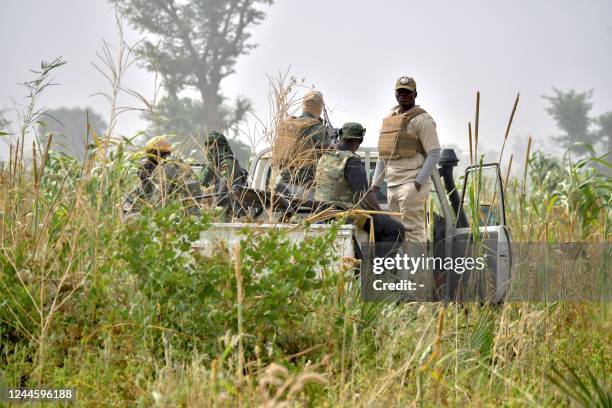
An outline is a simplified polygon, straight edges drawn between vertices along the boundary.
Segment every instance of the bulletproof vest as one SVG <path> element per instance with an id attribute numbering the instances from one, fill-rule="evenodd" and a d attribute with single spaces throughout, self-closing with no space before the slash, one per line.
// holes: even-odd
<path id="1" fill-rule="evenodd" d="M 308 138 L 304 137 L 304 132 L 310 127 L 321 123 L 318 119 L 303 117 L 290 117 L 281 123 L 279 127 L 272 151 L 272 165 L 277 168 L 286 168 L 288 167 L 297 168 L 312 164 L 316 161 L 317 155 L 311 142 Z"/>
<path id="2" fill-rule="evenodd" d="M 408 129 L 408 125 L 413 118 L 427 111 L 419 107 L 415 107 L 405 113 L 389 116 L 384 119 L 378 143 L 379 157 L 386 160 L 390 159 L 409 158 L 414 157 L 417 152 L 424 153 L 423 147 L 417 135 L 412 131 Z"/>
<path id="3" fill-rule="evenodd" d="M 350 187 L 344 176 L 344 171 L 347 161 L 352 157 L 360 157 L 351 151 L 347 151 L 333 150 L 335 151 L 325 153 L 318 161 L 315 182 L 316 186 L 315 193 L 315 199 L 319 201 L 328 202 L 339 202 L 349 207 L 353 207 L 353 195 Z"/>

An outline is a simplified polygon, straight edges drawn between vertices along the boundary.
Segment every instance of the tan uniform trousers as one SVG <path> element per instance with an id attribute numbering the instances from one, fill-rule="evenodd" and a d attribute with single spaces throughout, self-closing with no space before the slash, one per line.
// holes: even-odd
<path id="1" fill-rule="evenodd" d="M 401 212 L 401 221 L 406 230 L 405 242 L 418 242 L 423 243 L 427 241 L 424 204 L 429 195 L 431 185 L 429 182 L 422 186 L 419 192 L 417 191 L 413 181 L 387 188 L 388 204 L 389 210 L 393 212 Z"/>

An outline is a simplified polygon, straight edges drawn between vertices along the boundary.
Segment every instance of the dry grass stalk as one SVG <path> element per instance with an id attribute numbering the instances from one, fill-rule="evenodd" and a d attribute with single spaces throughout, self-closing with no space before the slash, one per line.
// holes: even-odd
<path id="1" fill-rule="evenodd" d="M 505 194 L 509 179 L 509 178 L 511 170 L 513 158 L 513 154 L 511 154 L 509 161 L 508 166 L 505 177 L 504 182 L 503 188 Z"/>
<path id="2" fill-rule="evenodd" d="M 479 119 L 480 97 L 480 93 L 481 92 L 477 91 L 476 100 L 475 124 L 474 133 L 474 157 L 479 163 L 480 161 L 478 154 L 479 132 Z"/>
<path id="3" fill-rule="evenodd" d="M 387 390 L 396 379 L 404 376 L 407 371 L 411 369 L 418 354 L 423 352 L 425 345 L 425 339 L 434 320 L 430 318 L 429 320 L 423 329 L 420 337 L 416 344 L 413 352 L 401 367 L 383 378 L 383 383 L 377 391 L 371 395 L 369 403 L 373 403 L 377 399 Z"/>
<path id="4" fill-rule="evenodd" d="M 240 242 L 237 242 L 234 247 L 234 269 L 236 278 L 237 292 L 237 308 L 238 330 L 238 360 L 237 377 L 240 384 L 242 384 L 244 367 L 245 363 L 243 337 L 244 333 L 243 322 L 243 303 L 244 299 L 243 286 L 243 282 L 241 268 L 240 246 Z"/>
<path id="5" fill-rule="evenodd" d="M 471 122 L 468 122 L 468 129 L 469 147 L 470 165 L 474 165 L 473 146 L 473 140 L 472 131 Z"/>
<path id="6" fill-rule="evenodd" d="M 285 367 L 275 363 L 271 363 L 263 372 L 258 379 L 258 389 L 263 408 L 282 408 L 295 406 L 296 400 L 307 384 L 311 383 L 324 385 L 328 383 L 327 379 L 322 375 L 311 370 L 315 367 L 307 368 L 301 373 L 292 376 Z"/>
<path id="7" fill-rule="evenodd" d="M 510 130 L 514 117 L 518 104 L 520 97 L 520 93 L 517 93 L 517 94 L 511 113 L 506 129 L 502 146 L 498 162 L 501 163 L 503 156 L 504 149 L 508 138 Z"/>

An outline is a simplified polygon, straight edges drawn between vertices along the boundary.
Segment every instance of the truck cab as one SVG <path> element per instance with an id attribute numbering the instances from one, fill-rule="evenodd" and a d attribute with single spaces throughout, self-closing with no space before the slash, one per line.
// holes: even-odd
<path id="1" fill-rule="evenodd" d="M 270 147 L 261 151 L 253 157 L 249 170 L 249 187 L 258 190 L 265 190 L 269 185 L 272 172 L 271 164 L 272 152 Z M 378 156 L 378 149 L 374 147 L 362 147 L 356 152 L 360 157 L 366 169 L 366 174 L 369 184 L 371 184 L 375 169 Z M 386 210 L 388 208 L 387 203 L 386 180 L 377 195 L 378 200 L 382 208 Z"/>

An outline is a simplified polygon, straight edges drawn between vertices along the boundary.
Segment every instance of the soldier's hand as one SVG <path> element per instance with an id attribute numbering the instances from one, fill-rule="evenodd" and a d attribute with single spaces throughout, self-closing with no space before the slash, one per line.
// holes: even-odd
<path id="1" fill-rule="evenodd" d="M 415 181 L 414 184 L 417 191 L 418 192 L 419 192 L 422 186 L 421 185 L 418 181 Z"/>

